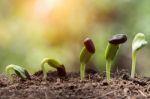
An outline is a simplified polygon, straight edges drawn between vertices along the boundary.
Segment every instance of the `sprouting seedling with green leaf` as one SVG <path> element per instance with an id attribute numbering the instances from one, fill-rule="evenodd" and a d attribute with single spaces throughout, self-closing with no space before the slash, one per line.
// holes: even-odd
<path id="1" fill-rule="evenodd" d="M 123 34 L 117 34 L 115 35 L 110 39 L 106 49 L 105 51 L 106 65 L 106 77 L 109 82 L 110 78 L 111 65 L 113 61 L 114 60 L 119 48 L 120 44 L 125 43 L 127 40 L 127 36 Z"/>
<path id="2" fill-rule="evenodd" d="M 7 75 L 10 75 L 10 71 L 13 70 L 17 75 L 18 76 L 22 79 L 31 79 L 31 78 L 28 72 L 25 68 L 22 67 L 17 65 L 12 64 L 5 67 L 7 68 L 5 70 Z"/>
<path id="3" fill-rule="evenodd" d="M 61 76 L 63 77 L 66 76 L 66 71 L 64 65 L 59 63 L 59 62 L 53 59 L 46 58 L 42 60 L 41 65 L 41 66 L 44 76 L 43 78 L 46 79 L 47 77 L 47 76 L 44 65 L 45 65 L 46 62 L 49 66 L 50 66 L 58 70 L 57 71 L 58 76 L 62 77 Z"/>
<path id="4" fill-rule="evenodd" d="M 143 33 L 140 33 L 136 34 L 132 43 L 132 65 L 131 74 L 131 78 L 134 78 L 135 73 L 136 59 L 137 51 L 143 48 L 147 43 L 147 41 L 145 39 L 145 35 Z"/>
<path id="5" fill-rule="evenodd" d="M 83 80 L 85 75 L 85 67 L 86 65 L 89 61 L 91 57 L 95 52 L 95 47 L 93 42 L 90 38 L 86 38 L 84 41 L 84 46 L 81 51 L 80 56 L 80 76 L 81 80 Z"/>

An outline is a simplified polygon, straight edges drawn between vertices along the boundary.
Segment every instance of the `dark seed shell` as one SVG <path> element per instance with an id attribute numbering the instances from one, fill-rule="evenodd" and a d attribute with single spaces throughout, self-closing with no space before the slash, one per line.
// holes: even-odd
<path id="1" fill-rule="evenodd" d="M 86 48 L 89 52 L 93 54 L 94 52 L 95 54 L 95 47 L 93 42 L 90 38 L 86 38 L 84 41 L 84 44 Z"/>
<path id="2" fill-rule="evenodd" d="M 109 43 L 114 44 L 118 44 L 125 43 L 127 40 L 127 36 L 124 34 L 117 34 L 113 36 L 109 41 Z"/>
<path id="3" fill-rule="evenodd" d="M 27 78 L 27 79 L 31 80 L 30 74 L 29 74 L 27 70 L 24 70 L 25 74 Z"/>
<path id="4" fill-rule="evenodd" d="M 59 77 L 65 77 L 66 75 L 66 71 L 64 65 L 59 65 L 61 66 L 57 67 L 57 72 Z"/>

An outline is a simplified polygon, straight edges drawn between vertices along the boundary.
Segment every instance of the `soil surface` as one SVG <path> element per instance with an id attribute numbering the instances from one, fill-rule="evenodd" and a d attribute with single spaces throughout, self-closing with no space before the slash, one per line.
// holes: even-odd
<path id="1" fill-rule="evenodd" d="M 1 73 L 0 78 L 0 99 L 150 99 L 150 78 L 141 77 L 136 75 L 135 79 L 131 79 L 128 73 L 124 69 L 123 71 L 117 72 L 116 73 L 111 75 L 112 79 L 108 82 L 107 82 L 105 77 L 105 73 L 98 73 L 90 72 L 92 73 L 87 73 L 84 81 L 81 81 L 80 78 L 79 73 L 67 73 L 67 75 L 68 76 L 59 78 L 56 72 L 50 72 L 49 71 L 47 80 L 42 80 L 43 75 L 41 71 L 38 72 L 31 76 L 31 80 L 22 80 L 15 75 L 12 75 L 12 79 L 10 80 L 3 75 Z"/>

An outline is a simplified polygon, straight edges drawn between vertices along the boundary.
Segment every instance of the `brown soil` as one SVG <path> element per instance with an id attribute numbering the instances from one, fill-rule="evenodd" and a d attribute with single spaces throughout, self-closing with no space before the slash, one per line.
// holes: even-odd
<path id="1" fill-rule="evenodd" d="M 3 75 L 0 75 L 0 99 L 146 99 L 150 98 L 150 78 L 141 77 L 139 76 L 134 79 L 131 79 L 129 75 L 126 71 L 117 72 L 117 73 L 111 75 L 112 78 L 111 78 L 110 82 L 106 82 L 105 77 L 105 73 L 89 73 L 86 75 L 86 79 L 83 81 L 80 80 L 80 77 L 78 73 L 68 73 L 66 77 L 62 78 L 57 77 L 57 73 L 55 72 L 50 72 L 49 71 L 47 80 L 42 80 L 42 72 L 40 71 L 31 76 L 31 80 L 21 80 L 13 74 L 13 79 L 9 80 Z"/>

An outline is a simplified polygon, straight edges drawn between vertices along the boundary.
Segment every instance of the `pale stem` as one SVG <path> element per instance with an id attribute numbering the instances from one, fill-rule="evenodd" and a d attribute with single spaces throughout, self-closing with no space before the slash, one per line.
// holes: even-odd
<path id="1" fill-rule="evenodd" d="M 44 66 L 45 62 L 42 62 L 41 66 L 43 73 L 43 78 L 46 79 L 47 77 L 46 71 Z"/>
<path id="2" fill-rule="evenodd" d="M 110 80 L 110 76 L 111 66 L 111 62 L 112 61 L 108 60 L 106 62 L 106 77 L 108 82 Z"/>
<path id="3" fill-rule="evenodd" d="M 80 68 L 80 76 L 81 80 L 83 80 L 85 76 L 85 64 L 83 63 L 81 63 Z"/>
<path id="4" fill-rule="evenodd" d="M 133 52 L 132 55 L 132 65 L 131 74 L 131 78 L 134 78 L 135 74 L 136 61 L 136 52 Z"/>

